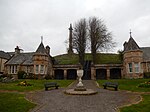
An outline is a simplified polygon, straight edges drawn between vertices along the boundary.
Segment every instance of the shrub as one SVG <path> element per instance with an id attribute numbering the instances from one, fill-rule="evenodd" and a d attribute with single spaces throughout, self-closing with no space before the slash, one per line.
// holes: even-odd
<path id="1" fill-rule="evenodd" d="M 25 75 L 24 73 L 24 78 L 27 79 L 34 79 L 34 74 L 32 73 L 26 73 Z"/>
<path id="2" fill-rule="evenodd" d="M 147 82 L 143 83 L 141 83 L 137 86 L 139 87 L 148 88 L 150 88 L 150 81 Z"/>
<path id="3" fill-rule="evenodd" d="M 18 79 L 24 79 L 25 77 L 26 72 L 24 71 L 19 71 L 18 74 Z"/>
<path id="4" fill-rule="evenodd" d="M 51 79 L 53 78 L 49 75 L 46 75 L 45 78 L 47 80 Z"/>

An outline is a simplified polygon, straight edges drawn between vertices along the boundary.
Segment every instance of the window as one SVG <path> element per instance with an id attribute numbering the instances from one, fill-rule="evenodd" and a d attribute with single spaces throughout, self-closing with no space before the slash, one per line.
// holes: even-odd
<path id="1" fill-rule="evenodd" d="M 10 74 L 16 74 L 17 72 L 17 66 L 10 66 Z"/>
<path id="2" fill-rule="evenodd" d="M 31 70 L 31 66 L 26 66 L 26 73 L 31 73 L 32 71 Z"/>
<path id="3" fill-rule="evenodd" d="M 38 73 L 39 69 L 39 65 L 36 65 L 36 69 L 35 73 L 38 74 L 39 72 Z"/>
<path id="4" fill-rule="evenodd" d="M 43 74 L 44 74 L 44 65 L 41 65 L 40 69 L 40 73 Z"/>
<path id="5" fill-rule="evenodd" d="M 150 63 L 147 63 L 148 68 L 148 72 L 150 72 Z"/>
<path id="6" fill-rule="evenodd" d="M 47 66 L 45 66 L 45 74 L 47 74 Z"/>
<path id="7" fill-rule="evenodd" d="M 130 63 L 128 64 L 129 68 L 129 73 L 132 73 L 132 63 Z"/>
<path id="8" fill-rule="evenodd" d="M 11 72 L 13 75 L 14 71 L 14 66 L 12 66 L 12 72 Z"/>
<path id="9" fill-rule="evenodd" d="M 140 68 L 139 63 L 134 63 L 135 71 L 135 73 L 139 73 L 140 69 L 139 71 Z"/>
<path id="10" fill-rule="evenodd" d="M 11 74 L 11 66 L 9 66 L 8 70 L 9 68 L 9 74 Z"/>
<path id="11" fill-rule="evenodd" d="M 13 72 L 17 73 L 17 66 L 15 66 L 15 71 Z"/>

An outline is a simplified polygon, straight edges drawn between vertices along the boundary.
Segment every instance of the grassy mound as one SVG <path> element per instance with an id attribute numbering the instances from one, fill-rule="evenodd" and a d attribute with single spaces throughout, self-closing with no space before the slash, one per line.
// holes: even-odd
<path id="1" fill-rule="evenodd" d="M 121 64 L 122 62 L 120 57 L 119 54 L 102 53 L 98 53 L 96 59 L 96 64 Z M 64 55 L 59 55 L 54 57 L 58 64 L 66 65 L 71 64 L 71 65 L 74 64 L 79 64 L 79 59 L 78 54 L 71 54 L 73 55 L 66 54 L 62 54 Z M 92 55 L 89 53 L 88 52 L 85 56 L 85 60 L 92 60 Z"/>

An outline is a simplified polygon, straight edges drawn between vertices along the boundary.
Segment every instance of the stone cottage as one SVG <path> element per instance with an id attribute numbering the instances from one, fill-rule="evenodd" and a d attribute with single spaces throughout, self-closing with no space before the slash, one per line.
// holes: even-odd
<path id="1" fill-rule="evenodd" d="M 5 72 L 8 74 L 12 75 L 13 77 L 17 78 L 17 73 L 20 71 L 24 71 L 29 75 L 34 75 L 34 78 L 42 79 L 43 78 L 47 75 L 50 75 L 52 71 L 52 62 L 51 58 L 52 58 L 50 55 L 50 47 L 48 46 L 44 47 L 43 43 L 42 41 L 35 52 L 23 53 L 22 53 L 20 48 L 18 46 L 15 48 L 15 52 L 13 56 L 5 63 L 5 68 L 6 68 Z"/>
<path id="2" fill-rule="evenodd" d="M 144 73 L 149 72 L 150 72 L 150 47 L 139 47 L 138 45 L 132 37 L 130 33 L 130 37 L 129 41 L 124 43 L 124 48 L 123 63 L 123 77 L 126 78 L 142 78 L 144 77 Z"/>

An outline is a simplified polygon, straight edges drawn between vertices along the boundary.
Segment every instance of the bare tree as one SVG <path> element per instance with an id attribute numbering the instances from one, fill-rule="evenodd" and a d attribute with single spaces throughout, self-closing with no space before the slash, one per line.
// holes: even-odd
<path id="1" fill-rule="evenodd" d="M 73 41 L 72 39 L 73 44 L 73 48 L 76 50 L 79 55 L 79 61 L 82 66 L 83 66 L 84 62 L 85 52 L 86 47 L 87 33 L 87 24 L 86 19 L 80 19 L 75 25 L 73 32 L 73 39 L 72 37 Z"/>
<path id="2" fill-rule="evenodd" d="M 108 32 L 107 28 L 103 21 L 102 20 L 95 17 L 91 17 L 90 19 L 89 17 L 89 28 L 88 26 L 89 32 L 89 38 L 91 42 L 91 51 L 93 59 L 93 63 L 97 62 L 96 61 L 96 53 L 99 51 L 107 50 L 113 47 L 114 46 L 114 42 L 112 40 L 112 36 L 111 32 Z"/>

